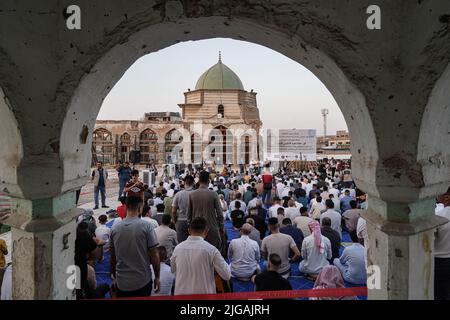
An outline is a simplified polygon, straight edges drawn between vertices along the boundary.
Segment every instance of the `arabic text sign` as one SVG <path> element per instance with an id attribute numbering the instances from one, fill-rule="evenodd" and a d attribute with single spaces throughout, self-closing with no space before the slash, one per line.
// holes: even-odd
<path id="1" fill-rule="evenodd" d="M 269 148 L 269 158 L 272 160 L 286 160 L 290 161 L 295 160 L 299 160 L 316 161 L 316 130 L 308 130 L 294 129 L 290 130 L 286 129 L 280 129 L 278 130 L 270 130 L 269 134 L 270 136 L 271 144 Z"/>

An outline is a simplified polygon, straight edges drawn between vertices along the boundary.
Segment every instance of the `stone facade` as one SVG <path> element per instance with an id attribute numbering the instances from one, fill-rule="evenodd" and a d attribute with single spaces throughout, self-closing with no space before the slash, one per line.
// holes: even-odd
<path id="1" fill-rule="evenodd" d="M 119 161 L 130 161 L 129 157 L 131 150 L 139 150 L 141 154 L 140 164 L 190 163 L 213 162 L 217 164 L 226 164 L 249 163 L 260 159 L 258 145 L 260 130 L 262 126 L 257 105 L 255 91 L 248 92 L 243 89 L 242 84 L 237 76 L 219 60 L 218 64 L 212 67 L 200 78 L 195 90 L 184 93 L 184 102 L 178 105 L 181 109 L 181 117 L 179 113 L 167 112 L 155 112 L 147 113 L 138 121 L 128 121 L 97 120 L 93 133 L 92 162 L 101 161 L 105 164 L 115 164 Z M 232 79 L 239 85 L 232 83 L 226 87 L 226 81 Z M 224 69 L 214 70 L 216 66 Z"/>

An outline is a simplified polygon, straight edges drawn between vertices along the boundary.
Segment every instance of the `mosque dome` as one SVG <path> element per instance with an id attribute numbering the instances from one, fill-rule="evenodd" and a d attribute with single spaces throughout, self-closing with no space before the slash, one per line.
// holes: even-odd
<path id="1" fill-rule="evenodd" d="M 209 68 L 206 72 L 203 73 L 197 82 L 195 89 L 197 90 L 204 89 L 211 89 L 220 90 L 225 89 L 244 90 L 243 84 L 238 76 L 228 67 L 224 64 L 222 62 L 220 54 L 218 63 Z"/>

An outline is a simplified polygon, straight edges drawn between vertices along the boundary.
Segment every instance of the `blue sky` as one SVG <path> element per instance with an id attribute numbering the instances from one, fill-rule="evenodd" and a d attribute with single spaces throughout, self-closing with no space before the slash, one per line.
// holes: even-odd
<path id="1" fill-rule="evenodd" d="M 222 53 L 222 61 L 238 75 L 247 91 L 253 90 L 258 93 L 257 100 L 261 118 L 265 128 L 284 128 L 317 129 L 317 135 L 323 135 L 323 125 L 320 110 L 327 107 L 330 111 L 328 122 L 328 135 L 338 130 L 346 130 L 347 126 L 340 110 L 331 94 L 318 78 L 300 64 L 268 48 L 248 42 L 217 38 L 208 40 L 184 42 L 145 56 L 131 66 L 105 99 L 98 118 L 114 120 L 125 119 L 140 119 L 145 112 L 160 111 L 181 111 L 177 104 L 184 101 L 183 93 L 189 88 L 194 89 L 198 79 L 203 72 L 217 62 L 219 49 Z"/>

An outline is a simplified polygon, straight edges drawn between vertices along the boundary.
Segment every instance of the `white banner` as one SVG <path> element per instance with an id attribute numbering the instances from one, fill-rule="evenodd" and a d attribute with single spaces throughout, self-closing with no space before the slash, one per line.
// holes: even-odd
<path id="1" fill-rule="evenodd" d="M 317 161 L 316 149 L 317 151 L 316 142 L 316 130 L 314 129 L 305 130 L 299 129 L 269 129 L 265 132 L 267 139 L 267 151 L 264 157 L 265 159 L 273 161 L 285 161 L 283 160 L 292 161 L 298 160 L 307 161 Z"/>

